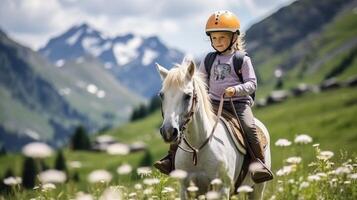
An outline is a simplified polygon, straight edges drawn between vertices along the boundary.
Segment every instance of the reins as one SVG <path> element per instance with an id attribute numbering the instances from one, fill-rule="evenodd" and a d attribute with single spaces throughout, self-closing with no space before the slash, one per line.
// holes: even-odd
<path id="1" fill-rule="evenodd" d="M 193 147 L 188 141 L 184 132 L 183 132 L 186 128 L 187 125 L 191 120 L 194 113 L 195 108 L 197 101 L 197 97 L 195 91 L 195 86 L 194 89 L 194 96 L 192 106 L 190 111 L 188 115 L 188 117 L 185 121 L 183 125 L 180 129 L 182 132 L 183 137 L 182 138 L 185 143 L 190 149 L 186 149 L 183 147 L 179 145 L 178 146 L 180 149 L 188 153 L 192 153 L 193 155 L 192 159 L 193 163 L 196 167 L 197 164 L 198 156 L 199 151 L 203 148 L 204 148 L 206 144 L 210 141 L 213 136 L 222 112 L 223 107 L 224 95 L 224 93 L 221 97 L 218 112 L 216 116 L 215 124 L 214 125 L 208 138 L 197 148 Z M 180 139 L 179 144 L 181 141 Z"/>

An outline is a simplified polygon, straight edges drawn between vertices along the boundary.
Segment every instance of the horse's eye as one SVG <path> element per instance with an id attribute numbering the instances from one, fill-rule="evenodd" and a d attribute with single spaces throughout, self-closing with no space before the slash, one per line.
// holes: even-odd
<path id="1" fill-rule="evenodd" d="M 184 100 L 188 101 L 189 100 L 191 99 L 191 94 L 184 94 Z"/>
<path id="2" fill-rule="evenodd" d="M 163 92 L 159 92 L 158 96 L 162 99 L 164 98 L 164 96 Z"/>

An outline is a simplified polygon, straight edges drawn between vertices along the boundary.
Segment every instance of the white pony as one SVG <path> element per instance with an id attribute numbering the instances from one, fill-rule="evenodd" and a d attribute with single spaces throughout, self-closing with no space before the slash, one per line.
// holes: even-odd
<path id="1" fill-rule="evenodd" d="M 199 73 L 195 73 L 196 67 L 194 62 L 189 60 L 168 70 L 156 63 L 157 69 L 163 82 L 163 86 L 160 92 L 162 100 L 162 105 L 163 123 L 160 129 L 160 132 L 165 142 L 170 143 L 179 143 L 180 147 L 177 151 L 175 159 L 175 168 L 189 172 L 181 191 L 181 198 L 186 199 L 186 189 L 190 181 L 193 181 L 199 189 L 198 194 L 205 194 L 209 189 L 210 182 L 216 178 L 220 178 L 223 182 L 222 192 L 229 200 L 229 195 L 235 192 L 233 186 L 239 175 L 243 165 L 244 154 L 240 152 L 225 126 L 219 121 L 215 129 L 212 137 L 210 137 L 216 118 L 211 105 L 207 91 L 206 85 Z M 265 183 L 255 184 L 250 177 L 249 172 L 241 185 L 248 185 L 252 186 L 254 190 L 250 195 L 250 199 L 262 199 Z M 270 142 L 268 131 L 260 121 L 255 119 L 258 126 L 264 133 L 267 139 L 268 144 L 265 150 L 266 165 L 270 168 L 271 164 L 270 150 L 269 146 Z M 194 157 L 193 149 L 199 149 Z M 192 162 L 194 158 L 198 159 L 196 163 Z"/>

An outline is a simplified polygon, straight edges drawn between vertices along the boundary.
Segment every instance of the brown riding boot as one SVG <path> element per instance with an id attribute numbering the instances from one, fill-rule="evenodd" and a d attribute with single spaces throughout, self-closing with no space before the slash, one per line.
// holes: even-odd
<path id="1" fill-rule="evenodd" d="M 167 155 L 163 158 L 161 160 L 157 161 L 154 163 L 154 167 L 158 169 L 161 173 L 163 173 L 167 175 L 169 175 L 170 172 L 174 170 L 174 160 L 177 148 L 178 148 L 178 145 L 176 144 L 171 144 Z"/>
<path id="2" fill-rule="evenodd" d="M 251 153 L 254 153 L 256 158 L 257 159 L 251 161 L 254 162 L 254 167 L 252 167 L 251 172 L 252 173 L 251 176 L 254 182 L 257 183 L 261 183 L 267 181 L 272 180 L 274 176 L 273 175 L 272 171 L 265 165 L 265 161 L 264 156 L 263 149 L 259 143 L 255 145 L 251 144 L 250 146 L 253 152 Z"/>

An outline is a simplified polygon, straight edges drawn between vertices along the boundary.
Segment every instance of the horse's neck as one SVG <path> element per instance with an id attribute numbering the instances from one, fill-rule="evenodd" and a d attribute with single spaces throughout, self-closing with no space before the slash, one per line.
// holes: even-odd
<path id="1" fill-rule="evenodd" d="M 199 107 L 198 111 L 194 113 L 192 120 L 188 126 L 186 136 L 187 140 L 195 147 L 198 148 L 209 136 L 213 125 L 209 118 L 207 114 L 204 110 L 202 104 Z"/>

